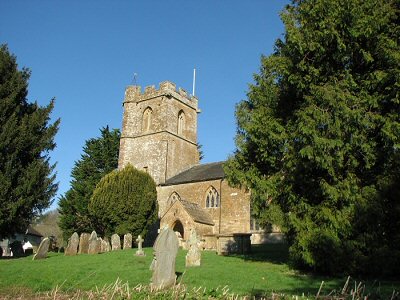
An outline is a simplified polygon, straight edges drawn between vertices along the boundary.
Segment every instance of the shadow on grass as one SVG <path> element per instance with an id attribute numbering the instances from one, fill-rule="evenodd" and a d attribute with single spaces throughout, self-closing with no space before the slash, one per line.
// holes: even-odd
<path id="1" fill-rule="evenodd" d="M 244 254 L 240 255 L 234 254 L 228 256 L 241 258 L 247 261 L 262 261 L 269 262 L 277 264 L 283 264 L 288 262 L 289 252 L 287 244 L 283 243 L 281 244 L 273 244 L 251 245 L 252 252 L 248 254 Z"/>

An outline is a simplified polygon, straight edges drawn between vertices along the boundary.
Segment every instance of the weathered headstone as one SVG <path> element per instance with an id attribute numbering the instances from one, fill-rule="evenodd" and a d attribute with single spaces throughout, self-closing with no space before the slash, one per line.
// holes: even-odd
<path id="1" fill-rule="evenodd" d="M 195 230 L 191 228 L 190 236 L 187 242 L 189 250 L 186 256 L 186 267 L 195 266 L 200 266 L 201 264 L 201 251 L 199 247 L 200 242 L 197 235 Z"/>
<path id="2" fill-rule="evenodd" d="M 34 255 L 32 260 L 43 259 L 47 257 L 47 255 L 50 243 L 50 239 L 47 237 L 45 237 L 41 242 L 35 255 Z"/>
<path id="3" fill-rule="evenodd" d="M 121 249 L 121 245 L 120 236 L 117 234 L 113 234 L 111 237 L 111 241 L 112 251 L 119 250 Z"/>
<path id="4" fill-rule="evenodd" d="M 124 240 L 123 249 L 131 249 L 132 247 L 132 234 L 128 233 L 124 235 Z"/>
<path id="5" fill-rule="evenodd" d="M 88 252 L 89 245 L 89 241 L 90 235 L 87 233 L 82 233 L 80 237 L 79 244 L 79 248 L 78 253 L 81 254 L 87 254 Z"/>
<path id="6" fill-rule="evenodd" d="M 93 231 L 90 236 L 89 241 L 88 254 L 97 254 L 100 252 L 101 244 L 100 240 L 98 239 L 97 234 L 95 231 Z"/>
<path id="7" fill-rule="evenodd" d="M 138 256 L 145 256 L 145 254 L 142 248 L 142 245 L 144 241 L 141 236 L 140 234 L 136 240 L 137 244 L 138 242 L 138 250 L 137 250 L 135 255 Z"/>
<path id="8" fill-rule="evenodd" d="M 157 289 L 168 288 L 175 284 L 176 279 L 175 270 L 175 266 L 176 256 L 178 251 L 179 245 L 178 240 L 173 230 L 169 228 L 164 228 L 160 233 L 157 238 L 154 244 L 155 258 L 155 262 L 152 263 L 153 267 L 152 286 Z"/>
<path id="9" fill-rule="evenodd" d="M 105 238 L 101 240 L 101 251 L 102 253 L 109 252 L 110 252 L 111 248 L 110 244 L 109 243 L 108 238 L 105 237 Z"/>
<path id="10" fill-rule="evenodd" d="M 68 242 L 67 248 L 65 249 L 65 253 L 64 255 L 68 256 L 72 256 L 77 254 L 79 243 L 79 236 L 77 232 L 74 232 L 71 236 Z"/>

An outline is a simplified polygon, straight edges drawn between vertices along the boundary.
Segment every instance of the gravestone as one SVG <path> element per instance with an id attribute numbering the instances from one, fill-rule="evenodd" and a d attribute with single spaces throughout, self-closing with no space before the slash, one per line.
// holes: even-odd
<path id="1" fill-rule="evenodd" d="M 196 266 L 200 266 L 201 264 L 201 251 L 199 247 L 200 242 L 195 230 L 191 228 L 190 236 L 187 243 L 188 245 L 189 250 L 186 256 L 186 267 Z"/>
<path id="2" fill-rule="evenodd" d="M 175 269 L 175 264 L 177 252 L 178 252 L 179 244 L 178 240 L 174 231 L 169 228 L 164 228 L 160 233 L 157 238 L 154 244 L 155 257 L 155 261 L 152 263 L 153 267 L 152 286 L 157 289 L 167 288 L 173 286 L 176 280 Z"/>
<path id="3" fill-rule="evenodd" d="M 107 237 L 105 237 L 105 238 L 101 240 L 101 253 L 110 252 L 111 248 L 110 244 Z"/>
<path id="4" fill-rule="evenodd" d="M 97 233 L 94 231 L 93 231 L 90 236 L 89 241 L 88 254 L 97 254 L 100 252 L 101 248 L 101 243 L 97 236 Z"/>
<path id="5" fill-rule="evenodd" d="M 137 250 L 135 255 L 138 256 L 145 256 L 145 254 L 142 248 L 142 245 L 144 241 L 141 236 L 140 234 L 136 240 L 137 244 L 138 242 L 138 250 Z"/>
<path id="6" fill-rule="evenodd" d="M 47 258 L 47 255 L 50 243 L 50 239 L 47 237 L 41 241 L 41 242 L 35 255 L 34 255 L 32 260 L 42 259 Z"/>
<path id="7" fill-rule="evenodd" d="M 79 248 L 78 253 L 81 254 L 87 254 L 88 252 L 89 245 L 89 241 L 90 235 L 87 233 L 82 233 L 80 237 L 79 244 Z"/>
<path id="8" fill-rule="evenodd" d="M 113 234 L 111 237 L 111 243 L 112 251 L 119 250 L 121 249 L 121 243 L 120 238 L 118 234 Z"/>
<path id="9" fill-rule="evenodd" d="M 68 256 L 72 256 L 77 254 L 79 243 L 79 236 L 77 232 L 74 232 L 71 236 L 68 242 L 67 248 L 65 249 L 65 253 L 64 255 Z"/>
<path id="10" fill-rule="evenodd" d="M 123 249 L 131 249 L 132 247 L 132 235 L 129 233 L 128 233 L 124 235 L 124 240 Z"/>

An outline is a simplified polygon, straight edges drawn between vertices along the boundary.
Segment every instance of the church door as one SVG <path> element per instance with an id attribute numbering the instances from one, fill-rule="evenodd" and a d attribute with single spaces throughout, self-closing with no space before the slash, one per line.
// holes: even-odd
<path id="1" fill-rule="evenodd" d="M 175 232 L 179 232 L 182 238 L 184 239 L 184 229 L 183 225 L 180 220 L 176 220 L 173 225 L 173 231 Z"/>

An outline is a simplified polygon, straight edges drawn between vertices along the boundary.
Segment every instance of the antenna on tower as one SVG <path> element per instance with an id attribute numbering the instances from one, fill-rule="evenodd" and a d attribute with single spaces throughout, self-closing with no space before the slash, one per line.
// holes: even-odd
<path id="1" fill-rule="evenodd" d="M 195 96 L 195 88 L 196 74 L 196 70 L 194 67 L 193 74 L 193 90 L 192 95 Z"/>
<path id="2" fill-rule="evenodd" d="M 136 73 L 134 73 L 133 78 L 133 85 L 137 86 L 136 85 L 137 77 L 139 75 Z"/>

